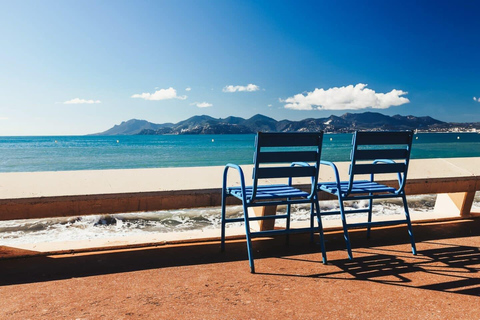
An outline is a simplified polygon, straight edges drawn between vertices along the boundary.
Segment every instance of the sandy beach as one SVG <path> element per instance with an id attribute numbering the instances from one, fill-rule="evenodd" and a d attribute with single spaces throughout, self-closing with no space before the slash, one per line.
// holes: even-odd
<path id="1" fill-rule="evenodd" d="M 41 172 L 0 173 L 0 199 L 29 198 L 63 196 L 150 192 L 188 190 L 210 190 L 221 189 L 224 166 L 215 166 L 211 167 L 193 167 L 142 169 L 96 170 Z M 409 179 L 428 179 L 440 177 L 457 177 L 480 176 L 480 158 L 447 158 L 443 159 L 429 159 L 411 160 L 408 176 Z M 334 181 L 333 171 L 327 166 L 322 166 L 320 170 L 320 181 Z M 347 179 L 349 162 L 338 162 L 337 165 L 342 179 Z M 251 181 L 252 171 L 252 165 L 242 166 L 247 184 Z M 229 182 L 236 186 L 240 183 L 237 172 L 231 170 L 229 174 Z M 306 180 L 299 179 L 296 183 L 301 184 L 307 183 Z M 396 177 L 388 176 L 380 179 L 391 179 Z M 276 181 L 266 180 L 266 183 Z"/>

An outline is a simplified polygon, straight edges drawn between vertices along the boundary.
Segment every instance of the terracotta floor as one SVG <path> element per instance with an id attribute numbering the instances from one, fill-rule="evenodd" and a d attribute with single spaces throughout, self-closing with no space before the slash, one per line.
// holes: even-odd
<path id="1" fill-rule="evenodd" d="M 374 230 L 371 240 L 366 240 L 364 231 L 352 232 L 354 260 L 348 261 L 341 232 L 331 232 L 326 234 L 329 263 L 323 266 L 318 246 L 308 244 L 308 235 L 293 236 L 290 245 L 286 247 L 283 237 L 254 241 L 257 274 L 250 274 L 246 257 L 246 247 L 244 241 L 229 242 L 225 253 L 220 253 L 218 242 L 82 254 L 0 260 L 0 319 L 275 319 L 480 319 L 480 219 L 476 218 L 447 223 L 414 224 L 414 229 L 419 253 L 416 257 L 411 254 L 406 228 L 400 227 Z M 0 247 L 5 252 L 10 248 Z"/>

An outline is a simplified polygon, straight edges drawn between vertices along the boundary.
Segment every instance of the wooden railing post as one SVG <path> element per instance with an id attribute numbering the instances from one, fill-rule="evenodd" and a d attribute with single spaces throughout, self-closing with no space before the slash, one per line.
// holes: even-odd
<path id="1" fill-rule="evenodd" d="M 263 216 L 276 215 L 277 207 L 278 206 L 271 205 L 273 206 L 252 207 L 249 208 L 250 211 L 252 209 L 253 213 L 257 216 Z M 260 231 L 273 230 L 274 230 L 275 220 L 276 219 L 271 219 L 267 220 L 259 220 L 258 222 Z"/>
<path id="2" fill-rule="evenodd" d="M 438 212 L 448 210 L 453 210 L 457 209 L 460 217 L 466 217 L 470 216 L 470 214 L 474 199 L 475 195 L 475 191 L 470 191 L 466 192 L 462 192 L 442 194 L 437 194 L 437 201 L 435 205 L 435 211 Z"/>
<path id="3" fill-rule="evenodd" d="M 475 192 L 460 192 L 462 193 L 457 193 L 449 194 L 449 196 L 455 204 L 459 210 L 460 212 L 460 216 L 462 217 L 466 217 L 470 215 L 471 210 L 475 195 Z"/>

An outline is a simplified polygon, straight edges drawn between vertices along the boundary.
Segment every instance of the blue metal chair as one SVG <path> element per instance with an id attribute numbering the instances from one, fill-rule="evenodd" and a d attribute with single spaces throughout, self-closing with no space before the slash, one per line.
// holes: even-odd
<path id="1" fill-rule="evenodd" d="M 252 186 L 246 186 L 243 172 L 241 167 L 235 164 L 227 164 L 224 171 L 223 179 L 221 225 L 221 250 L 225 251 L 225 231 L 226 223 L 237 222 L 244 222 L 246 232 L 247 248 L 251 272 L 255 273 L 251 239 L 255 237 L 268 236 L 279 234 L 287 234 L 287 243 L 289 233 L 310 231 L 312 243 L 314 230 L 319 231 L 323 262 L 326 263 L 326 258 L 323 240 L 323 233 L 317 189 L 319 166 L 320 161 L 323 132 L 309 133 L 265 133 L 259 132 L 256 137 L 254 158 L 253 181 Z M 311 203 L 310 228 L 290 228 L 291 204 Z M 252 231 L 250 227 L 250 221 L 267 220 L 270 219 L 286 219 L 286 228 L 261 231 Z M 252 217 L 248 215 L 248 207 L 271 206 L 287 205 L 286 214 L 278 215 L 269 215 Z M 226 218 L 226 199 L 229 195 L 241 200 L 243 205 L 244 218 Z M 300 178 L 302 177 L 310 178 L 311 184 L 309 192 L 292 186 L 292 178 Z M 240 176 L 240 186 L 228 187 L 227 176 L 229 168 L 237 170 Z M 285 178 L 285 184 L 260 184 L 259 180 Z M 318 226 L 318 230 L 314 226 L 314 219 L 316 215 Z"/>
<path id="2" fill-rule="evenodd" d="M 334 170 L 336 182 L 319 183 L 318 189 L 336 196 L 339 202 L 339 211 L 323 212 L 322 215 L 340 214 L 349 258 L 353 259 L 348 231 L 349 228 L 367 228 L 367 237 L 370 237 L 370 231 L 372 226 L 396 225 L 406 223 L 411 242 L 412 252 L 416 256 L 416 250 L 405 192 L 404 191 L 410 157 L 413 135 L 413 131 L 365 132 L 358 131 L 353 135 L 349 181 L 340 181 L 339 174 L 336 166 L 331 162 L 321 160 L 321 165 L 328 165 Z M 397 198 L 402 198 L 405 212 L 405 219 L 392 221 L 372 221 L 372 205 L 374 199 Z M 375 181 L 375 175 L 392 173 L 398 176 L 398 187 L 393 187 L 382 184 Z M 344 201 L 361 200 L 369 199 L 368 209 L 361 209 L 345 210 Z M 368 213 L 367 222 L 359 223 L 347 223 L 346 215 L 350 213 Z M 358 175 L 370 175 L 370 180 L 358 180 Z"/>

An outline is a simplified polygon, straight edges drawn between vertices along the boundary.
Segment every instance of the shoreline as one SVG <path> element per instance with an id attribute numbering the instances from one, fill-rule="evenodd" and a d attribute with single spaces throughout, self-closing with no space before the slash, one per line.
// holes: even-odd
<path id="1" fill-rule="evenodd" d="M 58 137 L 118 137 L 141 136 L 149 136 L 151 135 L 129 134 L 103 135 L 97 134 L 62 134 L 60 135 L 3 135 L 5 136 L 0 135 L 0 139 L 3 138 L 36 138 L 47 137 L 51 138 Z M 196 134 L 162 134 L 158 136 L 213 136 L 218 135 L 222 136 L 235 135 L 250 135 L 255 136 L 255 133 L 224 133 L 220 134 L 202 133 Z M 459 131 L 433 131 L 413 130 L 415 134 L 420 133 L 426 133 L 430 134 L 439 133 L 463 133 L 480 134 L 480 130 L 476 131 L 467 130 Z M 324 130 L 324 134 L 351 134 L 356 131 L 346 132 L 330 132 Z"/>
<path id="2" fill-rule="evenodd" d="M 152 233 L 140 235 L 131 235 L 93 238 L 89 239 L 56 241 L 13 244 L 0 246 L 0 259 L 22 258 L 23 257 L 57 255 L 124 249 L 131 249 L 149 247 L 155 247 L 176 244 L 191 244 L 202 242 L 219 241 L 220 237 L 220 228 L 211 228 L 207 229 L 175 232 L 157 233 Z M 413 225 L 426 222 L 431 223 L 459 220 L 458 216 L 451 212 L 418 211 L 410 209 L 411 218 Z M 323 228 L 325 232 L 336 231 L 341 231 L 342 229 L 340 217 L 332 219 L 322 219 Z M 227 227 L 227 239 L 232 240 L 245 238 L 245 231 L 243 226 L 236 226 L 234 227 Z M 309 225 L 309 221 L 292 221 L 291 228 L 303 228 Z M 382 215 L 382 220 L 396 220 L 404 214 L 396 213 L 397 214 Z M 349 217 L 349 222 L 354 223 L 363 221 L 365 217 Z"/>

